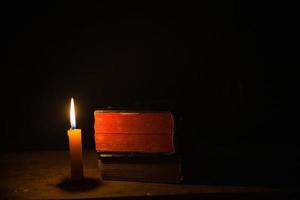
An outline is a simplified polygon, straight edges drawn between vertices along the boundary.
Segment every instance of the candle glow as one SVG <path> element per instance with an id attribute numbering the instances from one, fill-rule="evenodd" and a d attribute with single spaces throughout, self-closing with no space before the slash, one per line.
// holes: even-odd
<path id="1" fill-rule="evenodd" d="M 75 111 L 74 100 L 75 99 L 71 98 L 70 111 L 70 119 L 71 129 L 75 129 L 76 127 L 76 122 Z"/>

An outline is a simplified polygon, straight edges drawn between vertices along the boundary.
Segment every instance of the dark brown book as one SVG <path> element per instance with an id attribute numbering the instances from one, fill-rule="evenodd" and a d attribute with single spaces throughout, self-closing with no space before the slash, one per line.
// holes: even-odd
<path id="1" fill-rule="evenodd" d="M 171 183 L 177 183 L 181 182 L 182 178 L 181 171 L 181 158 L 177 155 L 166 155 L 130 154 L 99 154 L 99 167 L 101 171 L 104 180 L 116 180 L 133 181 L 148 182 Z"/>

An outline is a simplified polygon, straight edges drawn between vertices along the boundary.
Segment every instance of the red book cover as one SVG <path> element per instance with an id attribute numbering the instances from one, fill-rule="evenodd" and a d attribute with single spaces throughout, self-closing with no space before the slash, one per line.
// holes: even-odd
<path id="1" fill-rule="evenodd" d="M 174 131 L 174 119 L 172 113 L 168 112 L 144 112 L 122 111 L 118 111 L 98 110 L 94 112 L 95 122 L 94 128 L 95 130 L 95 136 L 96 150 L 99 152 L 114 152 L 159 153 L 173 153 L 175 149 L 173 141 Z"/>

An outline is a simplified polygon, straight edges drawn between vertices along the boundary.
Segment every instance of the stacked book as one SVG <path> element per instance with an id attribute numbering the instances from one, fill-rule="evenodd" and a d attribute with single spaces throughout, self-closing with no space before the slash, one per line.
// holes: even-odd
<path id="1" fill-rule="evenodd" d="M 174 136 L 174 118 L 171 112 L 140 112 L 128 111 L 106 110 L 98 110 L 94 112 L 95 120 L 95 141 L 96 147 L 99 157 L 99 165 L 104 180 L 121 180 L 134 181 L 153 182 L 176 183 L 180 182 L 182 178 L 181 173 L 181 162 L 180 157 L 175 153 Z"/>

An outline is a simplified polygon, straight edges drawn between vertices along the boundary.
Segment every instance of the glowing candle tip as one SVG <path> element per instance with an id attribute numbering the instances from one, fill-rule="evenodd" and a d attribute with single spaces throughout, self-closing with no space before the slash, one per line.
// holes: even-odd
<path id="1" fill-rule="evenodd" d="M 76 127 L 76 122 L 75 111 L 74 100 L 72 96 L 71 100 L 70 111 L 70 117 L 71 129 L 75 129 Z"/>

